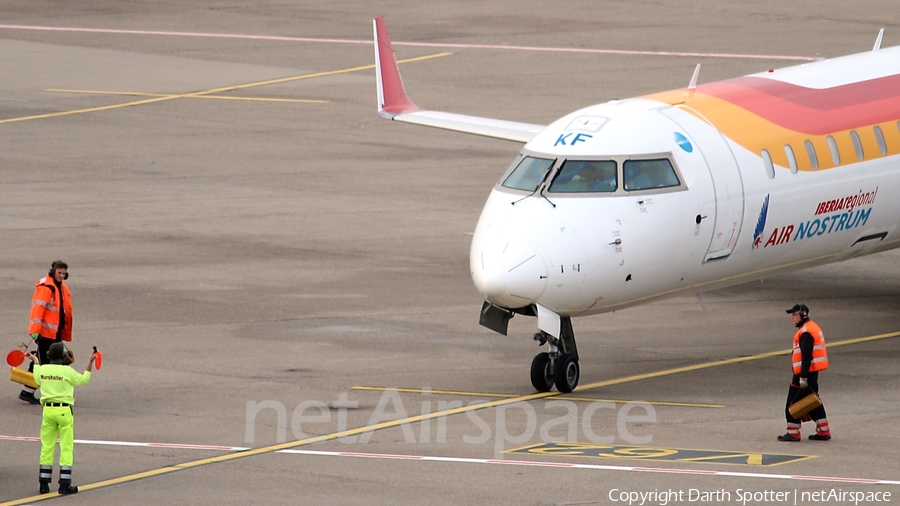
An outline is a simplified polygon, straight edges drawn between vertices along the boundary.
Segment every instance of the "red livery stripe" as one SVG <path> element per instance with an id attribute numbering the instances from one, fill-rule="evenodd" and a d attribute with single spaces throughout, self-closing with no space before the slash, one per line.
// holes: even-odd
<path id="1" fill-rule="evenodd" d="M 770 79 L 749 76 L 697 86 L 697 93 L 715 97 L 733 104 L 786 129 L 810 135 L 824 135 L 889 121 L 900 116 L 900 74 L 824 89 L 813 89 Z"/>

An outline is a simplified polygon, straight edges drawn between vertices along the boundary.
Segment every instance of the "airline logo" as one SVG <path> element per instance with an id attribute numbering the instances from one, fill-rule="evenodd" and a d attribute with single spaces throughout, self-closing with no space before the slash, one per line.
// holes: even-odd
<path id="1" fill-rule="evenodd" d="M 769 200 L 769 195 L 767 194 L 762 205 L 756 228 L 754 232 L 752 245 L 752 249 L 757 249 L 760 245 L 765 228 L 768 208 Z"/>
<path id="2" fill-rule="evenodd" d="M 693 151 L 693 147 L 691 143 L 684 135 L 679 132 L 675 132 L 674 135 L 675 141 L 678 146 L 682 148 L 685 152 L 690 153 Z"/>
<path id="3" fill-rule="evenodd" d="M 769 199 L 767 195 L 762 208 L 754 236 L 752 249 L 764 248 L 807 239 L 864 226 L 870 217 L 878 189 L 877 185 L 874 190 L 868 191 L 861 190 L 856 194 L 828 200 L 818 203 L 814 213 L 815 218 L 799 223 L 776 227 L 768 236 L 766 243 L 762 243 L 763 238 L 767 235 L 764 231 Z"/>
<path id="4" fill-rule="evenodd" d="M 874 191 L 865 193 L 861 189 L 858 194 L 849 196 L 820 203 L 816 210 L 816 215 L 824 214 L 846 209 L 847 211 L 852 212 L 855 207 L 872 204 L 875 200 L 878 190 L 877 186 Z"/>

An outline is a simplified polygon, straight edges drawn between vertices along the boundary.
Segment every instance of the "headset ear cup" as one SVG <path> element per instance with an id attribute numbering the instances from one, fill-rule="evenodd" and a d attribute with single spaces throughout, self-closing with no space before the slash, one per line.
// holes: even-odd
<path id="1" fill-rule="evenodd" d="M 51 269 L 48 272 L 48 276 L 52 278 L 55 278 L 56 268 L 52 266 L 51 265 Z M 63 280 L 67 280 L 69 276 L 68 272 L 65 272 Z"/>

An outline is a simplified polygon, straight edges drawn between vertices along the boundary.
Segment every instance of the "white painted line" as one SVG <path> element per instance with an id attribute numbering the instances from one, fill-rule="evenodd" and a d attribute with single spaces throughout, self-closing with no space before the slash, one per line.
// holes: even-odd
<path id="1" fill-rule="evenodd" d="M 824 58 L 816 57 L 773 55 L 716 53 L 648 51 L 627 50 L 548 47 L 477 44 L 407 42 L 394 42 L 393 46 L 400 46 L 473 49 L 490 49 L 603 54 L 692 57 L 781 60 L 798 61 L 818 61 Z M 372 40 L 337 39 L 236 34 L 135 30 L 40 26 L 0 24 L 0 29 L 8 29 L 42 31 L 53 31 L 115 34 L 221 38 L 301 42 L 356 44 L 373 44 Z"/>
<path id="2" fill-rule="evenodd" d="M 286 449 L 274 453 L 282 453 L 315 456 L 347 457 L 398 460 L 441 462 L 472 464 L 512 465 L 530 467 L 547 467 L 647 473 L 678 474 L 709 476 L 721 476 L 763 479 L 779 479 L 799 481 L 811 481 L 883 485 L 900 485 L 900 480 L 870 479 L 846 477 L 839 477 L 761 473 L 672 468 L 661 468 L 573 463 L 470 458 L 429 456 L 402 454 L 394 454 Z M 84 444 L 120 446 L 229 451 L 244 451 L 252 449 L 247 447 L 183 444 L 90 440 L 75 439 L 75 443 Z M 0 435 L 0 441 L 16 441 L 39 442 L 40 438 L 32 437 Z"/>
<path id="3" fill-rule="evenodd" d="M 227 451 L 243 451 L 251 449 L 246 447 L 219 446 L 209 445 L 183 444 L 159 443 L 116 441 L 93 440 L 75 439 L 74 442 L 80 444 L 120 446 L 143 447 L 182 449 L 210 450 Z M 19 441 L 40 442 L 40 438 L 36 437 L 12 436 L 8 436 L 0 435 L 0 441 Z"/>
<path id="4" fill-rule="evenodd" d="M 365 458 L 411 460 L 444 462 L 486 464 L 514 465 L 532 467 L 550 467 L 648 473 L 681 474 L 711 476 L 721 476 L 763 479 L 779 479 L 801 481 L 817 481 L 881 485 L 900 485 L 900 480 L 863 479 L 859 478 L 756 473 L 687 469 L 659 468 L 570 463 L 508 460 L 405 455 L 346 452 L 336 452 L 290 449 L 276 452 L 315 456 L 332 456 Z"/>

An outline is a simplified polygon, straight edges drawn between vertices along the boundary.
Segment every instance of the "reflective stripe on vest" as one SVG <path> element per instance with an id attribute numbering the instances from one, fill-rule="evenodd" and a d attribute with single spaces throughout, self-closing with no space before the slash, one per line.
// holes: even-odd
<path id="1" fill-rule="evenodd" d="M 55 299 L 52 296 L 49 302 L 38 300 L 34 300 L 33 305 L 41 306 L 46 308 L 50 311 L 57 312 L 59 311 L 59 306 L 52 305 Z"/>
<path id="2" fill-rule="evenodd" d="M 63 282 L 58 288 L 51 277 L 47 276 L 36 282 L 32 303 L 29 328 L 29 334 L 37 333 L 45 338 L 71 341 L 72 331 L 72 315 L 71 296 L 67 286 Z M 60 305 L 64 306 L 65 325 L 59 321 L 62 313 Z"/>
<path id="3" fill-rule="evenodd" d="M 793 343 L 792 364 L 794 374 L 800 374 L 802 369 L 802 354 L 800 348 L 800 338 L 803 333 L 809 333 L 813 338 L 813 343 L 812 358 L 808 372 L 814 372 L 826 370 L 828 366 L 828 362 L 824 334 L 821 329 L 817 324 L 810 320 L 798 329 L 794 337 Z"/>

